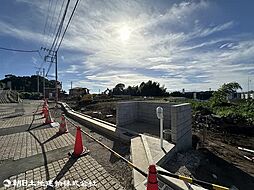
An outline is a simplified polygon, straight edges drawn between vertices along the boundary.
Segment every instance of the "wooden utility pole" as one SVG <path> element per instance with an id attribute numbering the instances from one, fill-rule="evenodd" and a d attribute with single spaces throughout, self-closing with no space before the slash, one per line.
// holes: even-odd
<path id="1" fill-rule="evenodd" d="M 42 50 L 49 52 L 47 56 L 45 56 L 45 62 L 50 62 L 51 64 L 55 64 L 55 101 L 57 104 L 58 100 L 58 74 L 57 59 L 57 51 L 55 51 L 45 48 L 41 47 Z M 49 71 L 48 69 L 48 71 L 47 74 Z"/>
<path id="2" fill-rule="evenodd" d="M 58 77 L 58 75 L 57 68 L 58 70 L 57 65 L 57 50 L 55 53 L 55 92 L 56 90 L 55 99 L 57 105 L 58 101 L 58 81 L 57 83 Z"/>
<path id="3" fill-rule="evenodd" d="M 39 94 L 39 71 L 35 72 L 37 73 L 37 91 Z"/>
<path id="4" fill-rule="evenodd" d="M 43 68 L 43 96 L 45 100 L 45 68 Z"/>

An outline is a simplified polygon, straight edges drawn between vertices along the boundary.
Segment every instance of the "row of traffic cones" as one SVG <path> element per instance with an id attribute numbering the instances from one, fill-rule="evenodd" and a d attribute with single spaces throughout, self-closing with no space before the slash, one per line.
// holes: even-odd
<path id="1" fill-rule="evenodd" d="M 69 153 L 69 155 L 73 158 L 78 158 L 88 153 L 90 151 L 85 147 L 83 145 L 82 136 L 81 132 L 81 128 L 79 127 L 77 127 L 75 141 L 74 149 L 73 153 Z M 61 121 L 59 128 L 59 132 L 58 130 L 57 134 L 62 135 L 60 134 L 68 133 L 67 123 L 66 122 L 65 116 L 66 115 L 62 114 Z"/>
<path id="2" fill-rule="evenodd" d="M 69 153 L 70 156 L 74 158 L 77 158 L 83 155 L 88 153 L 89 151 L 88 149 L 83 146 L 82 138 L 81 129 L 80 127 L 77 127 L 75 142 L 74 149 L 73 153 Z M 42 108 L 41 113 L 45 119 L 44 124 L 50 124 L 54 122 L 51 116 L 51 114 L 49 110 L 48 103 L 47 99 L 44 99 L 43 107 Z M 65 116 L 66 115 L 62 114 L 61 119 L 61 123 L 60 123 L 58 132 L 55 134 L 60 135 L 70 132 L 68 130 L 66 121 Z"/>
<path id="3" fill-rule="evenodd" d="M 51 113 L 50 113 L 47 101 L 47 99 L 45 99 L 43 105 L 42 112 L 40 113 L 44 115 L 42 116 L 46 119 L 45 120 L 44 124 L 50 124 L 54 122 L 51 116 Z"/>

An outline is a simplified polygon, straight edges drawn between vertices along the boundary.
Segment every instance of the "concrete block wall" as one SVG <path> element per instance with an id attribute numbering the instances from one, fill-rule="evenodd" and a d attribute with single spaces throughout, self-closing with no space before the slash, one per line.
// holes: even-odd
<path id="1" fill-rule="evenodd" d="M 186 104 L 172 105 L 171 108 L 171 126 L 172 142 L 176 144 L 177 151 L 183 151 L 187 149 L 192 147 L 192 118 L 191 107 L 189 103 L 184 103 Z"/>
<path id="2" fill-rule="evenodd" d="M 164 128 L 166 129 L 170 129 L 171 123 L 171 105 L 173 104 L 167 103 L 149 102 L 137 102 L 138 106 L 137 109 L 138 107 L 137 115 L 138 113 L 137 121 L 141 122 L 150 123 L 148 124 L 159 126 L 159 120 L 157 117 L 156 112 L 156 108 L 160 106 L 161 107 L 163 108 L 164 118 Z"/>
<path id="3" fill-rule="evenodd" d="M 124 102 L 118 103 L 117 109 L 116 122 L 119 127 L 130 124 L 136 122 L 142 122 L 147 123 L 153 125 L 159 129 L 159 120 L 156 114 L 156 108 L 160 105 L 163 109 L 164 115 L 164 129 L 171 129 L 171 136 L 172 142 L 176 144 L 177 151 L 182 151 L 192 147 L 192 118 L 191 107 L 189 103 L 183 104 L 164 103 L 154 102 L 138 102 L 132 101 L 134 102 Z"/>
<path id="4" fill-rule="evenodd" d="M 137 111 L 138 111 L 137 106 L 137 102 L 122 102 L 117 105 L 116 114 L 116 125 L 120 127 L 125 125 L 130 124 L 136 121 L 138 116 Z"/>

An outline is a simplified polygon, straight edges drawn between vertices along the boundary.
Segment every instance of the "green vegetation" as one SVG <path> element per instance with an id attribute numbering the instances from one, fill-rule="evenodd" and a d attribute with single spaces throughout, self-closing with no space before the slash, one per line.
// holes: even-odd
<path id="1" fill-rule="evenodd" d="M 15 90 L 19 92 L 37 92 L 37 75 L 27 76 L 20 76 L 10 75 L 6 75 L 6 77 L 0 81 L 1 86 L 4 86 L 5 83 L 5 89 L 8 89 L 7 84 L 9 81 L 11 82 L 12 90 Z M 50 88 L 54 88 L 55 84 L 54 80 L 51 80 L 45 79 L 45 86 Z M 40 92 L 42 92 L 43 82 L 43 77 L 39 76 L 39 80 L 40 84 L 39 83 L 40 88 Z"/>
<path id="2" fill-rule="evenodd" d="M 218 90 L 213 93 L 213 97 L 211 98 L 211 102 L 213 106 L 219 106 L 223 105 L 222 106 L 228 103 L 227 98 L 227 96 L 231 94 L 232 93 L 236 92 L 238 89 L 242 89 L 242 88 L 239 84 L 235 82 L 230 82 L 232 83 L 224 84 L 218 89 Z"/>
<path id="3" fill-rule="evenodd" d="M 231 93 L 235 93 L 237 89 L 241 89 L 241 86 L 237 83 L 229 83 L 227 84 L 223 84 L 221 88 L 214 92 L 212 97 L 209 101 L 205 102 L 189 101 L 192 105 L 194 112 L 195 113 L 199 113 L 203 115 L 214 114 L 227 119 L 236 124 L 241 124 L 254 125 L 254 100 L 248 99 L 250 100 L 243 100 L 231 101 L 231 102 L 227 100 L 227 96 Z"/>
<path id="4" fill-rule="evenodd" d="M 42 98 L 40 94 L 41 93 L 35 92 L 23 92 L 19 93 L 20 98 L 23 99 L 30 99 L 37 100 Z"/>
<path id="5" fill-rule="evenodd" d="M 111 91 L 110 89 L 110 94 L 115 95 L 122 95 L 141 96 L 167 96 L 170 94 L 166 92 L 166 88 L 163 86 L 159 86 L 161 85 L 157 82 L 154 82 L 150 80 L 147 83 L 143 82 L 138 86 L 130 86 L 126 88 L 125 89 L 125 85 L 121 83 L 117 84 Z"/>

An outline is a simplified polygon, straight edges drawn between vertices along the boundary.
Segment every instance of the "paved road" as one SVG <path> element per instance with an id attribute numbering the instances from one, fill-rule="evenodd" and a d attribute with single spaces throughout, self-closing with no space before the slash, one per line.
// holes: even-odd
<path id="1" fill-rule="evenodd" d="M 56 189 L 61 189 L 65 187 L 69 189 L 124 189 L 116 179 L 111 175 L 93 158 L 89 154 L 79 159 L 70 159 L 67 155 L 68 152 L 72 151 L 75 139 L 73 135 L 70 133 L 59 136 L 55 135 L 58 129 L 49 127 L 48 125 L 43 125 L 43 120 L 39 114 L 38 116 L 39 108 L 43 103 L 39 101 L 25 101 L 19 104 L 4 104 L 0 110 L 0 188 L 5 190 L 4 184 L 8 185 L 12 183 L 9 189 L 25 189 L 21 185 L 27 186 L 27 189 L 52 189 L 53 181 Z"/>

